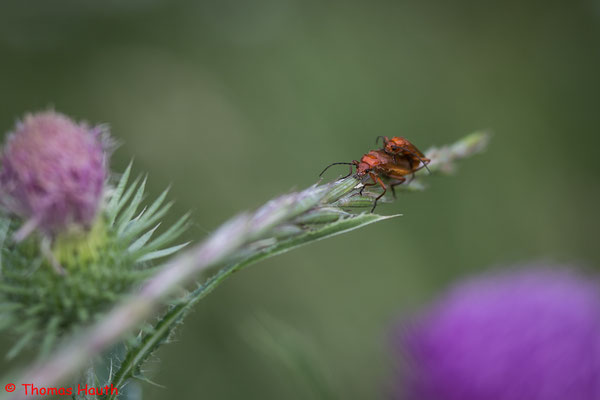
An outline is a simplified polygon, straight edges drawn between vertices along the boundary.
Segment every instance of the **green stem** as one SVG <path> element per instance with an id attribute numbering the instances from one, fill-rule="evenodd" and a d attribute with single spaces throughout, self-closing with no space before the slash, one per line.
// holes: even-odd
<path id="1" fill-rule="evenodd" d="M 234 273 L 250 265 L 270 257 L 281 254 L 309 243 L 346 232 L 350 231 L 369 224 L 395 217 L 393 216 L 380 216 L 372 214 L 362 214 L 335 222 L 324 227 L 317 229 L 268 247 L 238 262 L 222 268 L 205 282 L 168 310 L 154 327 L 152 331 L 144 335 L 139 344 L 130 349 L 115 375 L 111 383 L 118 388 L 122 387 L 126 380 L 135 376 L 137 369 L 169 336 L 177 324 L 194 305 L 210 293 Z M 106 400 L 115 400 L 117 395 L 109 395 Z"/>

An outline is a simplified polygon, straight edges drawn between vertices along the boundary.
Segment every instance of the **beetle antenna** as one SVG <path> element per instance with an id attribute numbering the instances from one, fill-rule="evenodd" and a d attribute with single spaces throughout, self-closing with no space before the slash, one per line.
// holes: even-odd
<path id="1" fill-rule="evenodd" d="M 353 163 L 343 162 L 337 162 L 329 165 L 319 174 L 319 177 L 321 177 L 327 170 L 328 169 L 332 166 L 337 165 L 354 165 Z"/>
<path id="2" fill-rule="evenodd" d="M 410 149 L 402 146 L 400 146 L 398 147 L 408 152 L 413 155 L 422 163 L 424 167 L 428 172 L 430 174 L 431 174 L 431 170 L 429 169 L 427 165 L 419 155 Z"/>
<path id="3" fill-rule="evenodd" d="M 381 138 L 384 142 L 384 146 L 385 144 L 385 137 L 381 135 L 379 137 L 378 135 L 375 142 L 377 145 L 379 141 Z"/>

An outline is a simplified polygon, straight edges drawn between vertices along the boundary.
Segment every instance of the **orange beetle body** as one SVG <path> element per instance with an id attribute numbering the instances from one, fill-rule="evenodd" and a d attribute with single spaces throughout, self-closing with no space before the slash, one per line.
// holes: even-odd
<path id="1" fill-rule="evenodd" d="M 328 166 L 321 172 L 320 177 L 330 166 L 342 164 L 350 165 L 350 172 L 344 178 L 352 175 L 353 167 L 356 167 L 355 177 L 363 182 L 363 187 L 360 191 L 360 195 L 365 187 L 379 185 L 384 190 L 375 200 L 371 213 L 376 208 L 377 202 L 387 191 L 387 187 L 384 179 L 386 180 L 395 198 L 395 192 L 394 187 L 403 183 L 406 181 L 406 175 L 410 175 L 424 167 L 431 161 L 420 151 L 406 139 L 399 137 L 394 137 L 390 139 L 386 137 L 382 137 L 384 140 L 384 148 L 377 150 L 372 150 L 362 156 L 360 161 L 344 162 L 333 163 Z M 371 178 L 371 183 L 364 183 L 365 177 Z"/>
<path id="2" fill-rule="evenodd" d="M 427 164 L 431 161 L 425 155 L 410 142 L 406 139 L 402 137 L 393 137 L 390 139 L 385 136 L 380 136 L 376 139 L 382 138 L 384 143 L 383 149 L 387 154 L 392 155 L 398 159 L 399 157 L 409 161 L 411 166 L 412 172 L 413 173 L 424 167 L 427 168 Z"/>
<path id="3" fill-rule="evenodd" d="M 322 175 L 330 166 L 338 164 L 345 164 L 350 165 L 350 173 L 345 177 L 352 175 L 352 166 L 356 167 L 355 177 L 363 182 L 366 177 L 370 178 L 371 183 L 363 183 L 363 187 L 360 192 L 361 195 L 365 187 L 379 185 L 384 190 L 375 200 L 371 213 L 376 208 L 377 202 L 387 192 L 387 186 L 383 179 L 388 181 L 389 186 L 392 190 L 395 198 L 395 192 L 394 187 L 406 181 L 405 175 L 411 174 L 413 171 L 411 163 L 408 159 L 395 157 L 382 150 L 372 150 L 361 157 L 360 161 L 355 160 L 350 163 L 335 163 L 328 166 L 320 175 Z"/>
<path id="4" fill-rule="evenodd" d="M 373 212 L 379 199 L 385 195 L 387 187 L 383 180 L 386 178 L 395 198 L 395 186 L 399 185 L 406 181 L 405 175 L 411 174 L 413 172 L 411 164 L 409 160 L 393 156 L 388 154 L 382 150 L 371 150 L 358 161 L 352 161 L 357 169 L 356 177 L 361 178 L 367 175 L 371 178 L 372 182 L 362 184 L 364 185 L 360 192 L 361 194 L 365 187 L 379 185 L 383 190 L 381 194 L 376 198 L 371 212 Z"/>
<path id="5" fill-rule="evenodd" d="M 393 179 L 405 181 L 404 176 L 413 172 L 409 160 L 401 158 L 397 158 L 389 154 L 382 150 L 372 150 L 361 157 L 360 161 L 353 161 L 353 165 L 357 167 L 356 177 L 362 177 L 368 174 L 373 178 L 373 175 L 379 175 Z"/>

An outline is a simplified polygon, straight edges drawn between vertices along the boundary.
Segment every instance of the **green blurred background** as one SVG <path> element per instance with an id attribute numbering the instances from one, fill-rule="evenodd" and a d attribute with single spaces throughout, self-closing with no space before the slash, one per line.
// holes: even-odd
<path id="1" fill-rule="evenodd" d="M 264 262 L 233 277 L 198 306 L 170 344 L 147 365 L 153 380 L 166 388 L 143 384 L 146 399 L 304 399 L 312 396 L 277 357 L 270 357 L 264 337 L 257 339 L 255 325 L 268 315 L 266 327 L 277 343 L 283 331 L 295 332 L 312 350 L 341 399 L 369 399 L 383 397 L 392 372 L 388 346 L 389 324 L 426 303 L 451 283 L 469 274 L 525 261 L 542 260 L 581 264 L 593 269 L 600 264 L 598 241 L 599 171 L 600 1 L 443 1 L 300 1 L 296 0 L 218 1 L 153 0 L 3 1 L 0 7 L 0 128 L 7 132 L 24 112 L 53 107 L 78 119 L 108 123 L 122 145 L 111 160 L 113 169 L 120 172 L 133 156 L 137 172 L 148 172 L 153 197 L 170 184 L 177 207 L 172 219 L 191 208 L 194 224 L 187 237 L 200 240 L 233 214 L 256 206 L 277 195 L 314 184 L 321 169 L 330 162 L 356 159 L 373 147 L 376 135 L 404 135 L 422 149 L 454 141 L 475 129 L 490 128 L 495 133 L 489 152 L 463 162 L 457 176 L 430 179 L 427 192 L 407 195 L 378 209 L 382 213 L 401 213 L 405 216 L 330 239 Z"/>

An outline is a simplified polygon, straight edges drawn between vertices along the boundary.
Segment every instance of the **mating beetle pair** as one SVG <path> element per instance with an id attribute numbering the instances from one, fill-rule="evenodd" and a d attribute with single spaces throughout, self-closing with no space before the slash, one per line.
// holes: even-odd
<path id="1" fill-rule="evenodd" d="M 403 183 L 406 181 L 406 175 L 411 175 L 423 167 L 427 169 L 427 164 L 431 161 L 424 154 L 405 138 L 401 137 L 394 137 L 390 139 L 384 136 L 379 136 L 376 141 L 377 144 L 379 139 L 383 139 L 383 148 L 376 150 L 372 150 L 361 157 L 360 161 L 355 160 L 349 163 L 345 162 L 332 163 L 321 172 L 320 177 L 330 167 L 334 165 L 350 165 L 350 172 L 344 178 L 352 175 L 354 165 L 357 169 L 355 177 L 362 180 L 368 175 L 372 182 L 365 183 L 361 191 L 361 195 L 364 187 L 380 185 L 384 191 L 375 199 L 371 213 L 375 210 L 378 200 L 387 192 L 387 187 L 383 180 L 386 179 L 395 197 L 395 192 L 394 187 Z"/>

